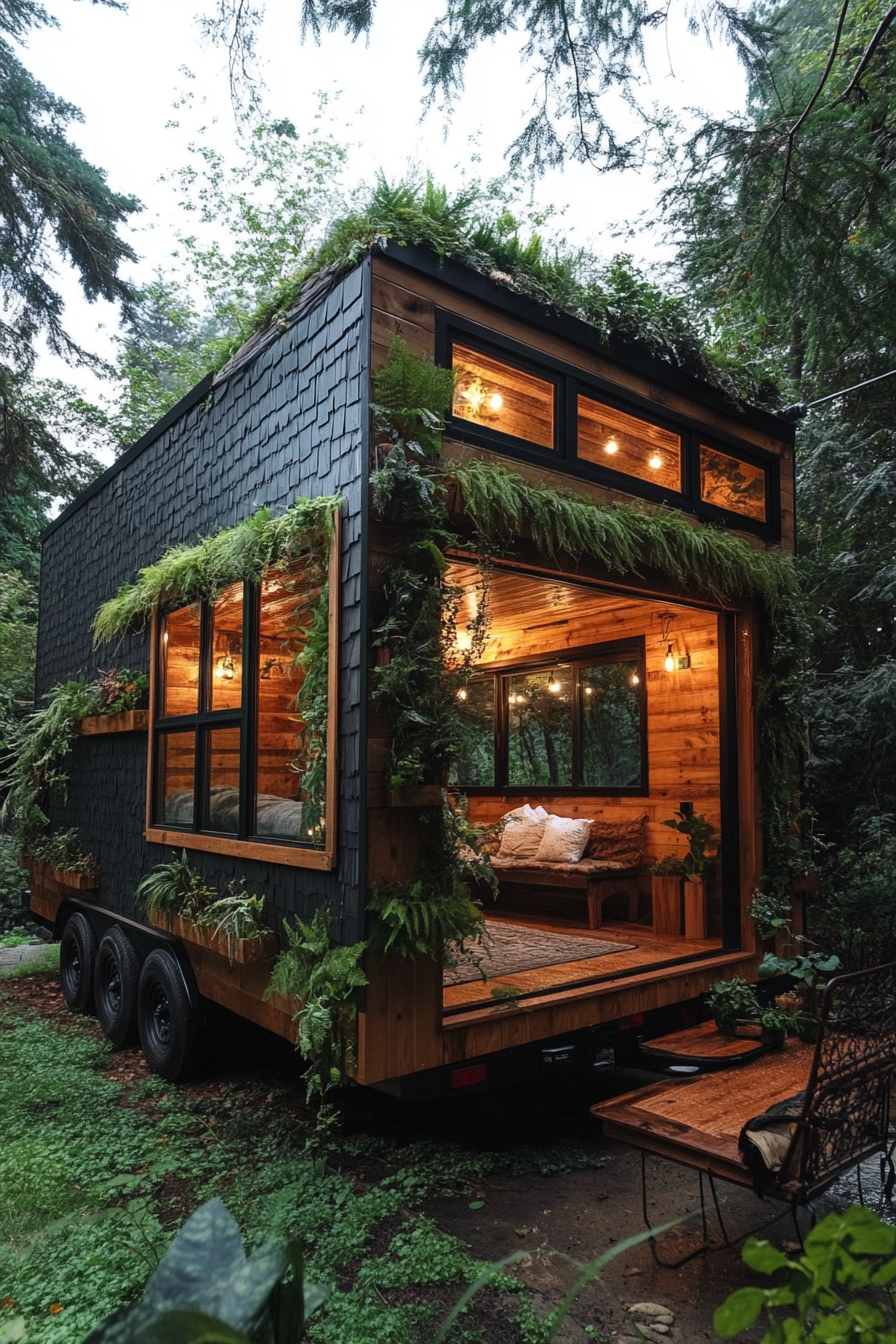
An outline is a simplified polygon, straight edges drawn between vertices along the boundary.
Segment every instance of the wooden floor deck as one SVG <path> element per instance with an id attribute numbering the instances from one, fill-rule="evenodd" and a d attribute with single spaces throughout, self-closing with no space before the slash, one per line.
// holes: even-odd
<path id="1" fill-rule="evenodd" d="M 487 922 L 508 922 L 550 932 L 572 934 L 582 938 L 591 937 L 598 941 L 637 944 L 632 949 L 604 955 L 599 958 L 566 962 L 531 970 L 501 975 L 484 983 L 480 979 L 444 989 L 443 1004 L 446 1009 L 490 1002 L 492 988 L 498 984 L 516 987 L 521 993 L 542 992 L 622 972 L 637 973 L 674 960 L 721 950 L 720 939 L 688 939 L 657 934 L 645 925 L 609 923 L 592 932 L 578 924 L 538 920 L 517 914 L 503 916 L 489 914 Z"/>

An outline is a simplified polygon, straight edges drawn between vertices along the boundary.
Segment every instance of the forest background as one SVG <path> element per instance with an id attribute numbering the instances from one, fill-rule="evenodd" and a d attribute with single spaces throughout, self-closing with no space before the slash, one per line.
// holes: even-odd
<path id="1" fill-rule="evenodd" d="M 751 7 L 709 2 L 687 14 L 696 37 L 737 54 L 745 77 L 744 106 L 727 116 L 664 110 L 645 96 L 659 33 L 671 16 L 630 0 L 518 0 L 512 5 L 450 0 L 419 47 L 421 92 L 439 118 L 463 102 L 465 75 L 484 44 L 501 41 L 533 75 L 534 102 L 515 132 L 500 176 L 479 179 L 474 151 L 460 185 L 448 193 L 418 168 L 399 180 L 351 181 L 349 132 L 337 130 L 327 95 L 301 124 L 268 112 L 257 43 L 270 17 L 263 8 L 224 0 L 203 18 L 202 40 L 227 63 L 233 104 L 231 148 L 199 131 L 186 161 L 166 172 L 179 215 L 170 263 L 147 280 L 128 237 L 139 202 L 115 191 L 75 145 L 76 109 L 47 90 L 26 68 L 25 40 L 55 20 L 33 0 L 1 0 L 0 16 L 0 284 L 5 302 L 0 335 L 0 745 L 32 704 L 40 531 L 52 515 L 295 292 L 297 279 L 344 251 L 345 240 L 425 241 L 468 262 L 512 275 L 517 286 L 585 316 L 599 329 L 772 410 L 798 407 L 798 564 L 805 603 L 794 629 L 796 672 L 786 688 L 806 725 L 803 840 L 794 837 L 795 866 L 811 862 L 822 874 L 814 933 L 854 963 L 896 954 L 896 921 L 887 881 L 896 861 L 896 377 L 896 306 L 893 10 L 864 0 L 767 0 Z M 662 240 L 661 261 L 639 266 L 611 239 L 594 251 L 566 239 L 562 211 L 541 205 L 533 184 L 566 166 L 577 191 L 599 198 L 609 177 L 651 175 L 658 199 L 647 227 Z M 382 20 L 371 0 L 306 0 L 294 10 L 295 41 L 329 43 L 337 32 L 364 41 Z M 61 273 L 78 281 L 85 297 L 115 304 L 121 323 L 104 341 L 104 355 L 70 334 Z M 10 844 L 0 835 L 0 920 L 10 915 L 24 880 Z M 188 81 L 180 109 L 196 101 Z M 860 390 L 807 406 L 860 383 Z"/>

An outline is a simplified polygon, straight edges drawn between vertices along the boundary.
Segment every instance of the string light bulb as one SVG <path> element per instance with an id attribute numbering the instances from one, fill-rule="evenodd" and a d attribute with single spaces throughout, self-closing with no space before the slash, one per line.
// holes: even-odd
<path id="1" fill-rule="evenodd" d="M 667 650 L 664 662 L 664 667 L 667 672 L 671 672 L 675 670 L 675 661 L 673 655 L 673 647 L 671 641 L 667 646 Z"/>
<path id="2" fill-rule="evenodd" d="M 466 689 L 462 688 L 457 692 L 457 699 L 464 702 L 467 698 L 467 693 Z"/>
<path id="3" fill-rule="evenodd" d="M 552 677 L 548 684 L 548 689 L 550 693 L 555 694 L 559 693 L 562 687 L 556 673 L 552 675 Z"/>
<path id="4" fill-rule="evenodd" d="M 593 688 L 590 686 L 584 686 L 584 695 L 591 695 L 593 692 Z"/>
<path id="5" fill-rule="evenodd" d="M 663 463 L 660 454 L 656 452 L 649 459 L 649 467 L 656 470 L 662 467 Z"/>
<path id="6" fill-rule="evenodd" d="M 605 445 L 605 452 L 611 455 L 615 454 L 618 450 L 618 444 L 612 436 Z"/>
<path id="7" fill-rule="evenodd" d="M 630 683 L 633 687 L 639 685 L 640 681 L 639 675 L 635 672 L 631 677 Z"/>
<path id="8" fill-rule="evenodd" d="M 493 393 L 488 399 L 488 408 L 496 412 L 501 410 L 503 406 L 503 397 L 498 393 Z"/>

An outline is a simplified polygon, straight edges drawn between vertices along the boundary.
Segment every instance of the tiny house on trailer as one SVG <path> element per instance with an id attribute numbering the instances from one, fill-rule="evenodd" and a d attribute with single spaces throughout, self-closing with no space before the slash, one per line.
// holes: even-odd
<path id="1" fill-rule="evenodd" d="M 63 980 L 72 1001 L 86 1004 L 94 976 L 130 1001 L 138 974 L 145 982 L 152 1062 L 170 1077 L 182 1067 L 183 1026 L 212 1002 L 293 1040 L 292 1002 L 265 995 L 278 942 L 269 938 L 238 958 L 179 919 L 149 921 L 134 903 L 135 888 L 152 867 L 183 851 L 212 885 L 236 881 L 265 896 L 272 930 L 327 906 L 335 940 L 354 945 L 370 932 L 369 894 L 381 883 L 413 883 L 444 796 L 464 795 L 469 823 L 492 830 L 497 893 L 481 892 L 489 938 L 483 960 L 443 966 L 434 957 L 365 954 L 367 985 L 357 996 L 356 1082 L 411 1096 L 492 1084 L 573 1059 L 587 1068 L 627 1041 L 694 1020 L 697 999 L 719 978 L 756 973 L 758 942 L 747 908 L 763 869 L 754 681 L 764 639 L 759 601 L 713 599 L 713 583 L 686 585 L 644 555 L 627 569 L 540 545 L 535 525 L 481 557 L 484 538 L 470 522 L 462 488 L 446 491 L 452 536 L 443 559 L 457 650 L 477 646 L 458 710 L 465 726 L 448 778 L 397 787 L 389 760 L 394 722 L 371 688 L 389 653 L 372 639 L 402 524 L 376 515 L 369 483 L 385 459 L 371 424 L 372 380 L 396 336 L 456 376 L 443 438 L 442 465 L 501 464 L 526 489 L 554 488 L 601 506 L 669 505 L 694 529 L 713 527 L 756 551 L 794 548 L 793 426 L 637 351 L 601 347 L 592 328 L 482 275 L 421 250 L 388 245 L 347 271 L 309 280 L 286 320 L 253 338 L 218 376 L 206 378 L 48 527 L 43 543 L 37 694 L 113 656 L 92 651 L 94 613 L 162 553 L 268 510 L 279 516 L 299 498 L 340 500 L 328 558 L 313 579 L 306 557 L 197 601 L 161 604 L 113 655 L 118 663 L 150 672 L 150 709 L 85 726 L 73 744 L 67 798 L 50 806 L 53 827 L 75 827 L 100 870 L 93 882 L 31 864 L 31 909 L 64 937 Z M 298 753 L 308 733 L 295 711 L 307 631 L 297 636 L 289 612 L 327 592 L 326 777 L 312 806 Z M 683 852 L 675 814 L 712 826 L 714 859 L 702 884 L 648 872 L 660 860 Z"/>

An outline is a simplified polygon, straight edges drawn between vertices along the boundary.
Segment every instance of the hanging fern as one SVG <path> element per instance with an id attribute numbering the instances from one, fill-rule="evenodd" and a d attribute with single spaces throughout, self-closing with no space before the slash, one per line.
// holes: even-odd
<path id="1" fill-rule="evenodd" d="M 186 605 L 202 598 L 213 599 L 228 586 L 241 580 L 257 582 L 271 565 L 286 566 L 304 556 L 312 556 L 323 568 L 333 533 L 333 517 L 343 501 L 332 496 L 313 499 L 301 498 L 282 514 L 274 518 L 266 508 L 231 527 L 225 528 L 193 545 L 182 544 L 169 549 L 158 562 L 141 570 L 137 582 L 123 584 L 116 595 L 99 609 L 92 625 L 95 645 L 124 634 L 148 621 L 156 605 Z"/>
<path id="2" fill-rule="evenodd" d="M 796 595 L 796 572 L 790 557 L 779 551 L 755 549 L 731 532 L 692 524 L 682 513 L 661 507 L 597 504 L 571 491 L 530 482 L 501 465 L 473 459 L 444 469 L 444 479 L 453 479 L 462 487 L 462 509 L 482 534 L 491 537 L 501 550 L 510 551 L 519 535 L 528 535 L 543 554 L 556 561 L 564 555 L 576 560 L 588 556 L 616 573 L 640 575 L 646 570 L 658 571 L 678 586 L 722 602 L 753 596 L 762 600 L 770 612 L 775 612 L 783 599 Z"/>

